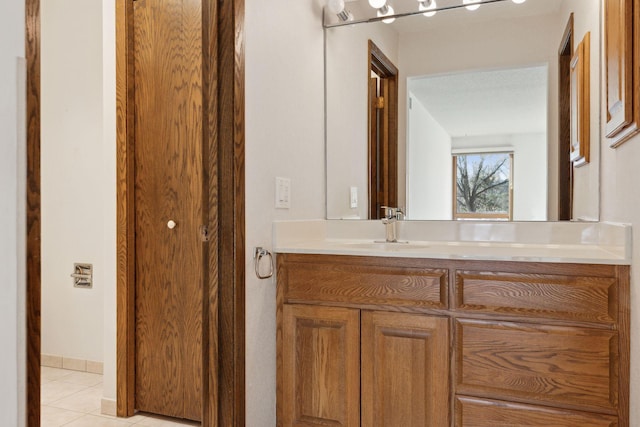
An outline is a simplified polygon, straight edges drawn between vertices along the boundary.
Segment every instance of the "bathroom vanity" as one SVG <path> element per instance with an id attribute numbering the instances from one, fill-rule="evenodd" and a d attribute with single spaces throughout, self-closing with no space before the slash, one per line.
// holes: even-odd
<path id="1" fill-rule="evenodd" d="M 362 238 L 382 226 L 377 222 L 320 221 L 276 224 L 275 235 L 277 258 L 277 417 L 279 426 L 306 425 L 379 426 L 629 426 L 629 229 L 603 224 L 472 224 L 449 222 L 411 223 L 400 229 L 400 236 L 430 233 L 441 240 L 411 240 L 405 244 L 378 243 L 373 236 Z"/>

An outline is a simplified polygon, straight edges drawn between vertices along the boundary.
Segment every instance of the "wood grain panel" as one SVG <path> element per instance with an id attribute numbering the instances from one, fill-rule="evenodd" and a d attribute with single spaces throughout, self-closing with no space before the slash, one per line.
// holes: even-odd
<path id="1" fill-rule="evenodd" d="M 283 308 L 284 330 L 284 389 L 283 426 L 360 426 L 360 315 L 358 310 L 340 308 L 287 305 Z"/>
<path id="2" fill-rule="evenodd" d="M 210 177 L 215 180 L 216 197 L 217 223 L 218 233 L 218 295 L 220 322 L 218 326 L 220 360 L 218 401 L 220 406 L 218 425 L 241 427 L 245 426 L 245 372 L 244 367 L 245 295 L 245 200 L 244 113 L 245 109 L 244 82 L 244 0 L 217 0 L 215 41 L 206 46 L 209 71 L 207 77 L 212 76 L 212 69 L 216 67 L 215 82 L 207 82 L 216 88 L 216 98 L 209 98 L 209 105 L 215 101 L 217 107 L 208 114 L 210 120 L 215 120 L 215 126 L 208 127 L 208 140 L 210 144 L 210 152 L 217 149 L 218 174 Z M 211 52 L 215 48 L 215 57 Z"/>
<path id="3" fill-rule="evenodd" d="M 136 407 L 143 411 L 197 420 L 202 418 L 202 326 L 203 256 L 199 230 L 202 219 L 203 180 L 202 135 L 202 43 L 201 10 L 199 0 L 141 0 L 134 3 L 135 51 L 135 121 L 136 303 Z M 173 230 L 166 227 L 169 219 L 178 223 Z"/>
<path id="4" fill-rule="evenodd" d="M 399 426 L 408 427 L 449 425 L 449 326 L 446 318 L 417 315 L 364 311 L 362 317 L 362 426 Z"/>
<path id="5" fill-rule="evenodd" d="M 625 427 L 629 425 L 630 387 L 630 357 L 631 353 L 630 346 L 630 266 L 618 266 L 615 273 L 619 283 L 618 301 L 619 317 L 618 326 L 619 340 L 619 363 L 616 370 L 615 366 L 612 367 L 612 375 L 617 375 L 619 384 L 618 405 L 618 414 L 620 427 Z"/>
<path id="6" fill-rule="evenodd" d="M 631 123 L 633 116 L 633 69 L 633 15 L 632 10 L 633 0 L 605 0 L 605 57 L 607 116 L 605 132 L 607 137 L 613 137 Z"/>
<path id="7" fill-rule="evenodd" d="M 455 304 L 457 309 L 479 312 L 519 315 L 581 321 L 600 322 L 607 324 L 615 323 L 618 315 L 617 298 L 617 277 L 604 278 L 581 276 L 535 274 L 518 274 L 481 271 L 456 271 L 456 293 Z"/>
<path id="8" fill-rule="evenodd" d="M 222 419 L 233 420 L 234 414 L 222 414 L 220 402 L 234 400 L 233 387 L 226 385 L 226 392 L 219 395 L 221 384 L 220 378 L 223 372 L 234 370 L 227 368 L 235 365 L 235 360 L 228 360 L 228 351 L 223 364 L 221 348 L 223 341 L 220 337 L 227 331 L 223 342 L 230 342 L 234 348 L 233 338 L 234 333 L 228 329 L 230 322 L 220 320 L 229 318 L 221 314 L 220 291 L 220 231 L 218 227 L 220 216 L 219 178 L 220 174 L 218 147 L 218 107 L 219 101 L 218 90 L 218 46 L 219 42 L 218 31 L 219 6 L 217 1 L 206 1 L 202 3 L 203 35 L 203 154 L 205 179 L 203 183 L 204 189 L 204 206 L 208 207 L 203 213 L 203 223 L 209 227 L 209 242 L 203 246 L 204 250 L 203 256 L 207 266 L 204 272 L 205 292 L 203 300 L 203 323 L 205 327 L 203 339 L 203 405 L 202 426 L 228 425 L 235 426 L 234 422 L 221 422 Z M 223 371 L 222 366 L 228 367 Z M 230 267 L 235 268 L 232 262 Z"/>
<path id="9" fill-rule="evenodd" d="M 314 301 L 335 302 L 345 302 L 378 305 L 391 305 L 424 308 L 443 308 L 447 306 L 448 270 L 444 269 L 385 265 L 359 265 L 334 258 L 335 262 L 288 263 L 282 272 L 282 279 L 285 283 L 286 292 L 285 297 L 290 302 Z"/>
<path id="10" fill-rule="evenodd" d="M 25 0 L 25 37 L 26 77 L 26 181 L 26 302 L 26 400 L 27 412 L 24 417 L 27 427 L 40 427 L 41 403 L 40 365 L 41 357 L 41 184 L 41 117 L 40 113 L 41 99 L 41 80 L 40 0 Z"/>
<path id="11" fill-rule="evenodd" d="M 457 319 L 456 324 L 456 361 L 457 393 L 476 395 L 528 402 L 551 403 L 569 408 L 598 411 L 615 414 L 618 406 L 618 336 L 615 332 L 593 329 L 532 324 L 465 320 Z"/>
<path id="12" fill-rule="evenodd" d="M 116 0 L 116 107 L 117 169 L 116 173 L 117 211 L 116 228 L 117 252 L 117 382 L 117 415 L 121 417 L 133 416 L 135 412 L 135 231 L 134 188 L 134 119 L 133 36 L 133 2 L 125 0 Z"/>
<path id="13" fill-rule="evenodd" d="M 500 401 L 456 396 L 456 427 L 535 427 L 542 426 L 565 427 L 618 427 L 617 418 L 605 415 L 565 410 L 539 406 Z"/>
<path id="14" fill-rule="evenodd" d="M 607 106 L 607 123 L 604 128 L 610 146 L 617 147 L 640 133 L 640 43 L 634 42 L 640 39 L 640 0 L 606 0 L 605 5 L 605 22 L 604 26 L 605 42 L 605 62 Z"/>

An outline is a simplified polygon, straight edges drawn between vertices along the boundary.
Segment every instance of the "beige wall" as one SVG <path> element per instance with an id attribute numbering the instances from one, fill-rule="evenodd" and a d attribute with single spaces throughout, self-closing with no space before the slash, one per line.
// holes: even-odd
<path id="1" fill-rule="evenodd" d="M 367 108 L 368 92 L 368 81 L 366 77 L 369 65 L 368 50 L 368 41 L 372 40 L 393 63 L 397 65 L 398 55 L 398 35 L 389 25 L 382 23 L 350 26 L 328 29 L 325 35 L 327 44 L 326 67 L 327 104 L 326 117 L 327 164 L 333 172 L 327 176 L 327 216 L 334 219 L 358 217 L 364 219 L 368 218 L 369 165 L 368 160 L 368 132 L 369 109 Z M 353 185 L 358 188 L 359 199 L 358 208 L 350 208 L 350 189 Z"/>
<path id="2" fill-rule="evenodd" d="M 116 266 L 105 264 L 105 253 L 113 249 L 110 242 L 114 238 L 104 239 L 103 224 L 115 221 L 115 212 L 107 208 L 110 204 L 103 197 L 105 187 L 115 187 L 115 182 L 106 181 L 109 175 L 103 160 L 103 115 L 102 2 L 79 0 L 54 0 L 41 3 L 42 69 L 41 88 L 41 141 L 42 277 L 42 353 L 70 358 L 103 362 L 103 313 L 105 280 Z M 75 262 L 92 263 L 94 268 L 94 283 L 91 289 L 74 288 L 71 276 Z M 110 141 L 109 146 L 114 149 L 114 143 Z"/>
<path id="3" fill-rule="evenodd" d="M 603 140 L 601 146 L 602 162 L 601 166 L 602 176 L 600 188 L 602 201 L 601 210 L 601 220 L 606 221 L 628 223 L 633 225 L 633 254 L 631 270 L 631 392 L 630 400 L 631 404 L 631 426 L 640 426 L 640 295 L 638 286 L 640 285 L 640 190 L 638 186 L 638 166 L 640 162 L 640 134 L 616 149 L 609 148 L 607 140 Z"/>
<path id="4" fill-rule="evenodd" d="M 0 343 L 0 426 L 24 426 L 24 393 L 25 351 L 24 304 L 25 230 L 24 226 L 25 212 L 24 208 L 25 180 L 24 99 L 24 35 L 24 3 L 17 1 L 2 1 L 0 5 L 0 85 L 0 159 L 0 194 L 2 198 L 0 205 L 0 220 L 3 225 L 3 230 L 0 234 Z"/>
<path id="5" fill-rule="evenodd" d="M 273 427 L 275 423 L 275 279 L 259 280 L 254 273 L 252 249 L 258 246 L 272 249 L 272 224 L 274 220 L 317 219 L 325 217 L 325 188 L 323 36 L 321 24 L 321 0 L 300 1 L 282 0 L 246 0 L 246 260 L 246 425 L 253 427 Z M 274 209 L 274 177 L 287 177 L 291 179 L 291 209 Z"/>

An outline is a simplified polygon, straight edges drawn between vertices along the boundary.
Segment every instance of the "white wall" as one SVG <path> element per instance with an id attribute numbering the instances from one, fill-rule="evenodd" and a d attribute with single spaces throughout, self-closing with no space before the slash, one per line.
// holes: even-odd
<path id="1" fill-rule="evenodd" d="M 246 291 L 246 425 L 253 427 L 274 427 L 275 421 L 275 280 L 258 280 L 253 272 L 253 248 L 259 245 L 271 250 L 272 234 L 272 221 L 280 219 L 319 219 L 325 217 L 324 106 L 323 34 L 321 23 L 321 0 L 302 1 L 278 0 L 267 2 L 260 0 L 246 0 L 245 28 L 246 46 Z M 274 209 L 274 181 L 277 176 L 291 178 L 291 210 Z"/>
<path id="2" fill-rule="evenodd" d="M 546 191 L 547 185 L 547 152 L 546 135 L 541 133 L 529 133 L 527 134 L 501 135 L 452 138 L 452 149 L 466 149 L 472 152 L 480 148 L 486 149 L 507 147 L 513 154 L 513 221 L 543 221 L 547 219 L 547 196 Z"/>
<path id="3" fill-rule="evenodd" d="M 25 241 L 24 218 L 24 204 L 25 174 L 23 161 L 25 152 L 24 125 L 23 121 L 24 103 L 24 69 L 19 71 L 19 58 L 24 58 L 24 2 L 0 2 L 0 87 L 0 188 L 2 202 L 0 206 L 0 221 L 4 225 L 0 237 L 0 343 L 0 426 L 24 426 L 24 377 L 25 367 L 24 350 L 25 346 L 24 309 L 24 255 Z"/>
<path id="4" fill-rule="evenodd" d="M 330 29 L 326 31 L 327 56 L 326 61 L 326 87 L 331 89 L 327 91 L 327 154 L 327 163 L 333 171 L 327 178 L 327 188 L 331 189 L 327 194 L 327 216 L 334 219 L 355 217 L 368 219 L 368 179 L 369 175 L 368 152 L 368 81 L 366 77 L 369 69 L 368 40 L 372 40 L 393 63 L 397 65 L 398 38 L 397 33 L 384 23 L 349 26 Z M 350 208 L 350 186 L 358 187 L 359 201 L 357 208 Z"/>
<path id="5" fill-rule="evenodd" d="M 451 155 L 452 139 L 417 98 L 411 97 L 408 123 L 409 133 L 408 137 L 410 142 L 407 148 L 407 187 L 406 218 L 413 220 L 452 220 L 452 166 Z"/>
<path id="6" fill-rule="evenodd" d="M 106 185 L 116 186 L 104 167 L 103 129 L 102 36 L 102 1 L 66 0 L 51 0 L 41 3 L 42 70 L 41 99 L 42 135 L 41 139 L 42 253 L 42 353 L 99 362 L 103 362 L 103 310 L 106 273 L 115 267 L 104 263 L 105 253 L 104 225 L 113 218 L 105 205 L 103 190 Z M 73 271 L 74 262 L 91 263 L 94 269 L 93 289 L 74 288 L 70 275 Z"/>

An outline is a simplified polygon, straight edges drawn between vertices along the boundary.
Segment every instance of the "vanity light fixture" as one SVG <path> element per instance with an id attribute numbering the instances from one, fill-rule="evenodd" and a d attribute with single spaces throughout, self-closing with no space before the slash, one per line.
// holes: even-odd
<path id="1" fill-rule="evenodd" d="M 328 0 L 327 6 L 330 12 L 336 15 L 341 22 L 350 21 L 354 20 L 353 14 L 345 8 L 345 4 L 344 0 Z"/>
<path id="2" fill-rule="evenodd" d="M 514 2 L 512 3 L 521 4 L 523 3 L 527 0 L 511 0 Z"/>
<path id="3" fill-rule="evenodd" d="M 394 14 L 394 9 L 389 5 L 385 4 L 380 8 L 378 8 L 377 15 L 378 17 L 393 16 Z M 386 24 L 389 24 L 395 21 L 395 17 L 390 17 L 392 18 L 383 19 L 382 22 Z"/>
<path id="4" fill-rule="evenodd" d="M 437 10 L 433 10 L 437 8 L 436 0 L 418 0 L 419 6 L 419 10 L 424 12 L 423 15 L 427 17 L 431 17 L 435 15 Z"/>
<path id="5" fill-rule="evenodd" d="M 467 10 L 472 11 L 477 10 L 481 5 L 481 0 L 463 0 L 463 4 L 464 4 Z"/>

